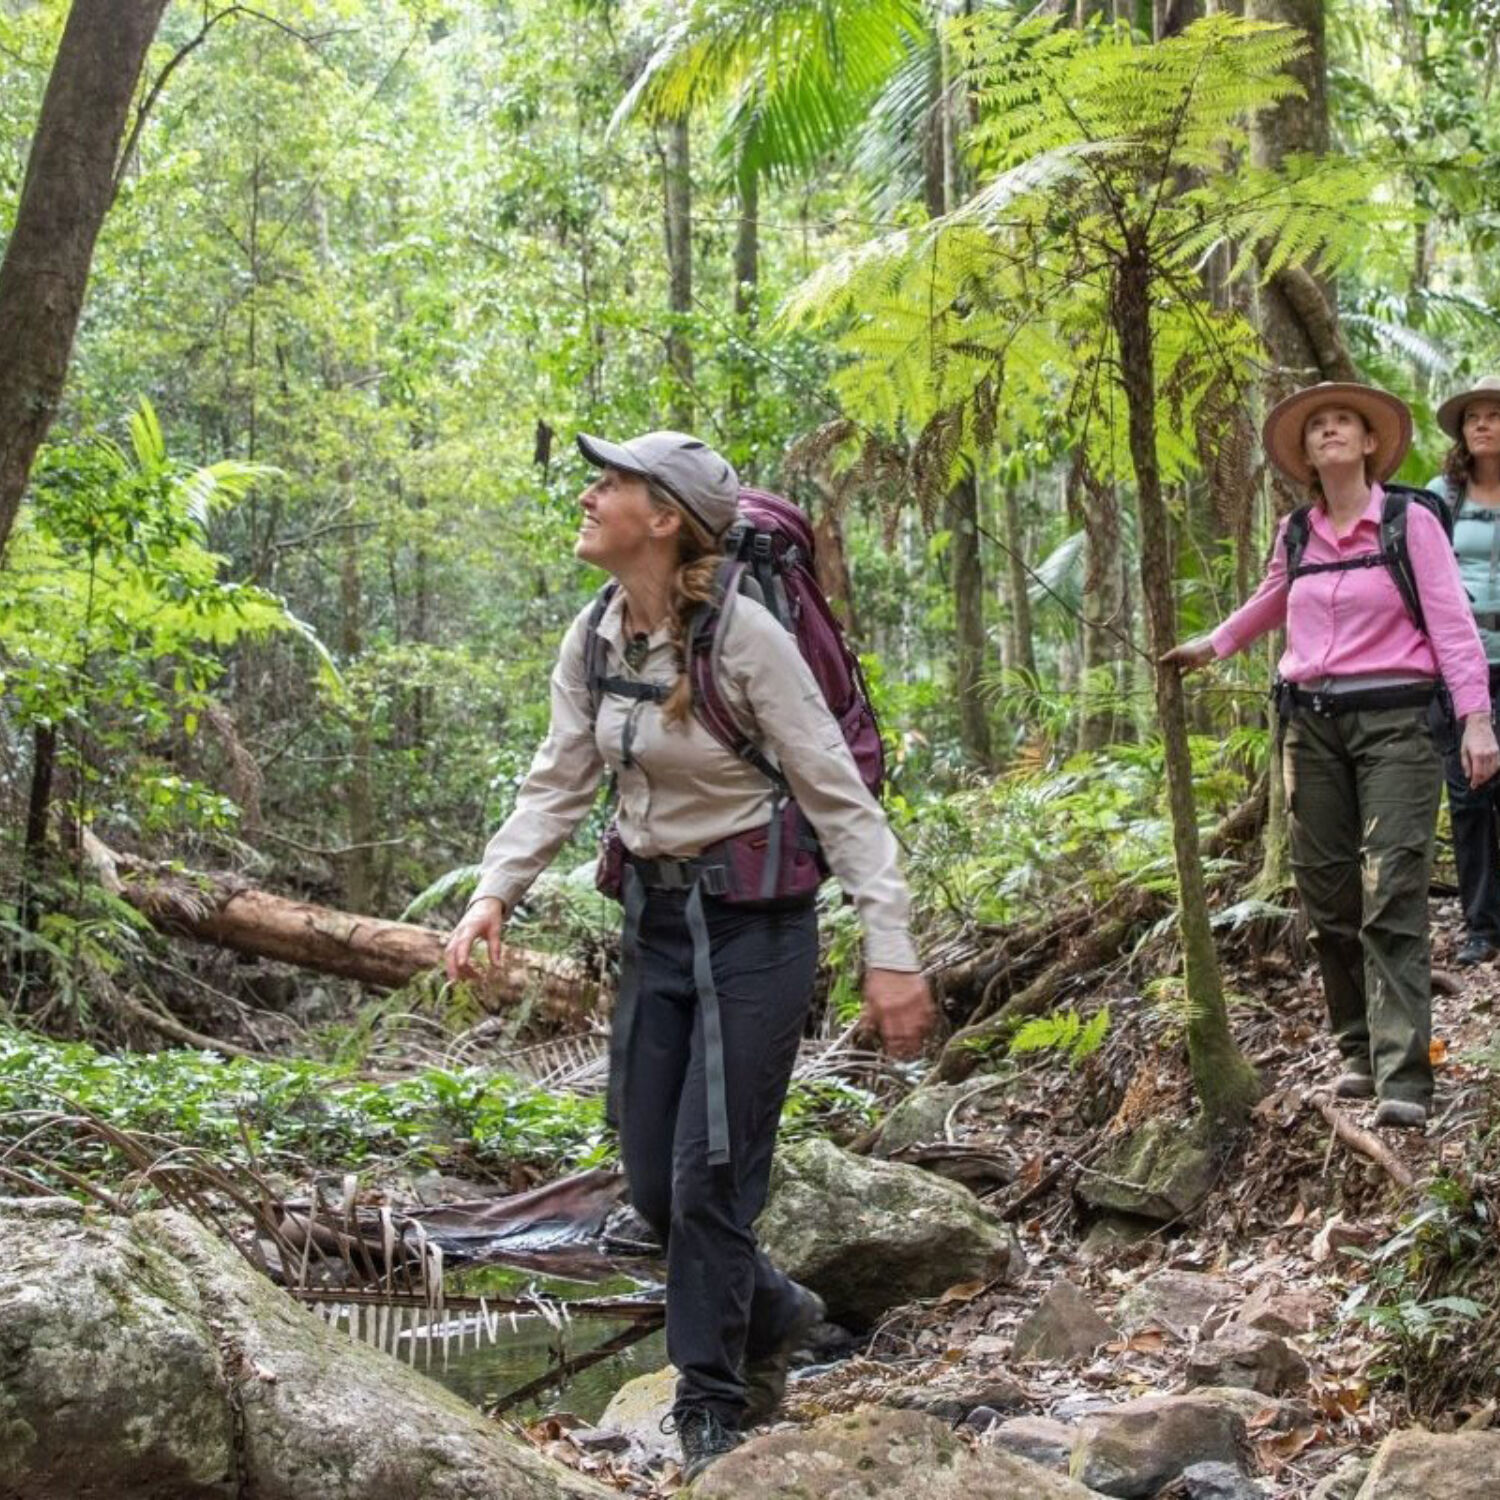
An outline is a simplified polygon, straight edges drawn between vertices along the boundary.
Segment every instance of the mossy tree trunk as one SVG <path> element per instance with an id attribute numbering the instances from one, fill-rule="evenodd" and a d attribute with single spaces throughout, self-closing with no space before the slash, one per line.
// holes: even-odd
<path id="1" fill-rule="evenodd" d="M 1214 1127 L 1232 1127 L 1243 1121 L 1260 1090 L 1257 1075 L 1241 1054 L 1231 1034 L 1212 932 L 1200 858 L 1184 696 L 1179 671 L 1158 666 L 1154 672 L 1158 717 L 1162 733 L 1179 900 L 1179 919 L 1189 1006 L 1188 1047 L 1194 1085 L 1207 1118 Z M 1141 579 L 1150 651 L 1158 659 L 1176 643 L 1175 608 L 1169 562 L 1169 523 L 1156 451 L 1156 400 L 1150 308 L 1151 264 L 1145 245 L 1127 239 L 1125 255 L 1118 267 L 1110 315 L 1116 332 L 1128 413 L 1129 443 L 1138 496 Z"/>

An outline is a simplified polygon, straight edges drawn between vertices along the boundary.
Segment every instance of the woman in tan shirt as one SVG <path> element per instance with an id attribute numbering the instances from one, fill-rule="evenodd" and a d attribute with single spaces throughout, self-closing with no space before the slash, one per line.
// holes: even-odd
<path id="1" fill-rule="evenodd" d="M 509 818 L 487 846 L 474 900 L 449 939 L 449 977 L 469 977 L 476 942 L 497 957 L 505 917 L 587 814 L 606 765 L 617 775 L 627 917 L 611 1052 L 610 1098 L 632 1201 L 667 1246 L 667 1351 L 680 1376 L 674 1414 L 689 1480 L 778 1405 L 791 1352 L 824 1312 L 818 1298 L 777 1271 L 756 1245 L 752 1226 L 764 1204 L 777 1126 L 812 991 L 817 959 L 816 919 L 811 895 L 746 905 L 720 900 L 702 874 L 716 845 L 769 825 L 778 785 L 710 734 L 694 713 L 683 645 L 695 611 L 711 594 L 725 533 L 738 517 L 738 478 L 720 454 L 688 435 L 659 431 L 619 444 L 581 435 L 578 447 L 601 475 L 581 496 L 583 520 L 574 555 L 610 572 L 619 584 L 602 615 L 581 611 L 564 640 L 552 681 L 551 723 Z M 855 902 L 865 929 L 865 1009 L 894 1056 L 915 1056 L 935 1014 L 908 931 L 909 900 L 893 836 L 792 636 L 755 600 L 738 596 L 724 627 L 716 680 L 729 705 L 789 789 L 815 831 L 828 865 Z"/>

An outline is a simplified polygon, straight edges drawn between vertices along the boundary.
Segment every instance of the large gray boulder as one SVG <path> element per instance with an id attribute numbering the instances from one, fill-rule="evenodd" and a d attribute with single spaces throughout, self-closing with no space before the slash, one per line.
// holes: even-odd
<path id="1" fill-rule="evenodd" d="M 237 1253 L 185 1215 L 161 1211 L 122 1221 L 84 1212 L 67 1200 L 0 1200 L 0 1494 L 11 1500 L 227 1500 L 254 1493 L 256 1500 L 417 1500 L 567 1500 L 610 1493 L 510 1439 L 469 1405 L 395 1359 L 336 1334 L 246 1264 Z"/>
<path id="2" fill-rule="evenodd" d="M 1156 1325 L 1183 1337 L 1211 1331 L 1226 1319 L 1230 1310 L 1237 1306 L 1242 1289 L 1231 1279 L 1210 1274 L 1169 1268 L 1153 1273 L 1127 1293 L 1119 1305 L 1117 1320 L 1126 1331 L 1132 1332 L 1142 1327 Z"/>
<path id="3" fill-rule="evenodd" d="M 1494 1500 L 1500 1493 L 1500 1431 L 1463 1432 L 1444 1435 L 1417 1430 L 1394 1433 L 1383 1442 L 1356 1500 L 1459 1500 Z"/>
<path id="4" fill-rule="evenodd" d="M 894 1106 L 881 1124 L 872 1150 L 880 1157 L 888 1158 L 914 1146 L 946 1140 L 945 1125 L 950 1112 L 967 1097 L 975 1094 L 974 1084 L 967 1082 L 953 1085 L 931 1084 L 914 1090 Z"/>
<path id="5" fill-rule="evenodd" d="M 825 1418 L 803 1430 L 782 1429 L 751 1440 L 712 1465 L 689 1491 L 695 1500 L 897 1500 L 1042 1500 L 1098 1500 L 1087 1488 L 1003 1449 L 964 1444 L 941 1420 L 919 1412 L 867 1409 Z"/>
<path id="6" fill-rule="evenodd" d="M 824 1139 L 809 1139 L 777 1153 L 768 1204 L 756 1227 L 763 1247 L 781 1269 L 823 1295 L 831 1319 L 854 1329 L 868 1328 L 888 1310 L 904 1302 L 937 1296 L 957 1283 L 990 1280 L 1006 1271 L 1010 1251 L 1004 1226 L 965 1189 L 914 1167 L 864 1158 L 841 1150 Z"/>

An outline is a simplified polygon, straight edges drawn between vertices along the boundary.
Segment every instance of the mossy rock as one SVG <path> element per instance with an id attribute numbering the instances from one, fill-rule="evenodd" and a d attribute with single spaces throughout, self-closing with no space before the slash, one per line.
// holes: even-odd
<path id="1" fill-rule="evenodd" d="M 1164 1223 L 1187 1217 L 1203 1202 L 1214 1185 L 1217 1163 L 1214 1152 L 1204 1143 L 1193 1123 L 1161 1118 L 1150 1120 L 1131 1134 L 1120 1138 L 1082 1177 L 1076 1192 L 1091 1212 L 1117 1214 Z"/>
<path id="2" fill-rule="evenodd" d="M 113 1500 L 224 1500 L 252 1493 L 260 1500 L 315 1496 L 322 1500 L 576 1500 L 611 1493 L 514 1441 L 459 1398 L 395 1359 L 335 1333 L 192 1219 L 175 1212 L 146 1213 L 128 1221 L 84 1212 L 72 1203 L 0 1199 L 0 1493 L 23 1500 L 62 1496 L 109 1496 Z"/>
<path id="3" fill-rule="evenodd" d="M 894 1305 L 935 1296 L 956 1284 L 1000 1276 L 1008 1265 L 1009 1241 L 1003 1225 L 964 1188 L 912 1166 L 857 1157 L 822 1139 L 810 1139 L 784 1149 L 774 1163 L 769 1202 L 756 1228 L 764 1248 L 779 1267 L 823 1296 L 832 1319 L 855 1330 L 869 1327 Z"/>

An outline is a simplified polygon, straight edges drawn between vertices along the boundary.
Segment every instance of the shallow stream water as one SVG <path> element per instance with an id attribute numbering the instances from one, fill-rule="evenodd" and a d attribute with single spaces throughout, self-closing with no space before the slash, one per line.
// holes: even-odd
<path id="1" fill-rule="evenodd" d="M 573 1319 L 560 1331 L 541 1316 L 516 1316 L 514 1324 L 507 1313 L 497 1339 L 477 1348 L 470 1338 L 461 1353 L 451 1347 L 445 1369 L 440 1352 L 434 1347 L 430 1364 L 418 1353 L 415 1367 L 482 1409 L 489 1409 L 498 1400 L 556 1366 L 560 1347 L 570 1358 L 602 1344 L 632 1325 L 625 1322 L 590 1317 Z M 658 1328 L 627 1348 L 547 1388 L 508 1411 L 506 1415 L 524 1419 L 563 1409 L 590 1423 L 596 1423 L 616 1391 L 629 1380 L 666 1364 L 665 1332 Z M 575 1299 L 628 1295 L 652 1284 L 619 1274 L 602 1281 L 579 1282 L 499 1265 L 450 1273 L 445 1282 L 450 1295 L 516 1297 L 534 1293 L 552 1298 Z"/>

